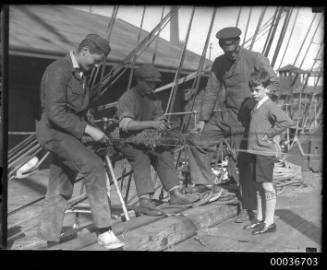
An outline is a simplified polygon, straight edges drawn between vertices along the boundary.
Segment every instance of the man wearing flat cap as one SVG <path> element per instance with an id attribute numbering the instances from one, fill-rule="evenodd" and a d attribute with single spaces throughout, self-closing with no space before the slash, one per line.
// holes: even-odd
<path id="1" fill-rule="evenodd" d="M 72 50 L 68 55 L 52 63 L 46 68 L 41 81 L 41 101 L 42 113 L 41 118 L 36 124 L 36 132 L 38 141 L 43 149 L 49 151 L 52 157 L 52 163 L 50 167 L 50 173 L 46 196 L 40 219 L 39 236 L 49 242 L 59 242 L 64 218 L 64 213 L 67 207 L 67 201 L 72 197 L 74 180 L 78 174 L 82 176 L 84 181 L 98 238 L 98 244 L 107 249 L 115 249 L 124 245 L 115 235 L 111 229 L 112 222 L 110 205 L 106 190 L 106 173 L 102 159 L 84 144 L 85 138 L 97 142 L 104 142 L 107 138 L 103 132 L 88 121 L 86 115 L 90 100 L 94 94 L 87 85 L 90 72 L 94 66 L 104 62 L 111 49 L 108 42 L 97 34 L 88 34 L 81 42 L 76 50 Z"/>
<path id="2" fill-rule="evenodd" d="M 144 64 L 135 71 L 135 76 L 137 81 L 136 86 L 126 91 L 120 98 L 117 107 L 117 111 L 119 119 L 120 137 L 125 138 L 135 135 L 145 129 L 152 129 L 163 130 L 167 128 L 167 124 L 164 117 L 161 102 L 152 91 L 155 90 L 157 83 L 161 81 L 161 73 L 151 64 Z M 150 152 L 142 147 L 126 143 L 121 150 L 130 163 L 133 169 L 135 184 L 140 206 L 139 209 L 143 214 L 150 215 L 161 215 L 152 199 L 155 190 L 151 178 L 151 165 L 155 168 L 165 190 L 169 192 L 171 204 L 187 204 L 191 203 L 195 200 L 187 195 L 182 194 L 179 188 L 179 182 L 174 164 L 173 154 L 168 151 L 164 151 Z"/>
<path id="3" fill-rule="evenodd" d="M 199 122 L 196 127 L 197 134 L 191 134 L 188 140 L 189 146 L 189 161 L 192 181 L 195 185 L 195 190 L 199 189 L 215 187 L 215 176 L 211 171 L 209 151 L 214 146 L 223 138 L 229 138 L 232 148 L 246 150 L 246 134 L 249 123 L 250 116 L 250 112 L 254 105 L 248 84 L 251 73 L 258 70 L 266 70 L 270 75 L 271 84 L 268 86 L 271 96 L 277 95 L 279 90 L 279 81 L 267 58 L 256 52 L 250 51 L 241 47 L 240 42 L 241 29 L 235 27 L 226 27 L 217 32 L 216 36 L 219 41 L 219 45 L 225 53 L 216 58 L 213 64 L 208 82 L 205 89 L 205 94 L 202 103 Z M 250 166 L 247 166 L 247 153 L 239 151 L 229 159 L 230 175 L 237 182 L 240 188 L 241 200 L 243 210 L 235 222 L 242 222 L 249 219 L 254 221 L 254 214 L 252 210 L 256 210 L 256 196 L 254 183 L 250 182 L 248 177 Z M 223 97 L 223 101 L 219 100 L 223 105 L 217 112 L 213 112 L 218 97 Z"/>

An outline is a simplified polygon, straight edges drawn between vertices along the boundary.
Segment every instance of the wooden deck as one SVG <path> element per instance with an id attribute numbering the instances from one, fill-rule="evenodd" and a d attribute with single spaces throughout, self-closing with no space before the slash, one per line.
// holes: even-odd
<path id="1" fill-rule="evenodd" d="M 321 252 L 321 240 L 322 211 L 321 206 L 322 201 L 321 178 L 319 174 L 313 174 L 306 171 L 303 175 L 303 179 L 308 186 L 307 188 L 295 189 L 291 192 L 284 193 L 278 196 L 277 202 L 276 217 L 277 231 L 274 233 L 255 236 L 248 232 L 242 229 L 244 224 L 238 224 L 229 219 L 218 225 L 208 229 L 199 230 L 195 236 L 167 250 L 170 251 L 195 251 L 228 252 L 306 252 L 306 248 L 316 248 L 317 252 Z"/>
<path id="2" fill-rule="evenodd" d="M 119 238 L 126 242 L 125 250 L 155 250 L 178 251 L 232 251 L 237 252 L 241 251 L 256 252 L 305 252 L 305 247 L 313 247 L 320 251 L 321 247 L 321 175 L 303 172 L 303 180 L 308 186 L 304 188 L 296 188 L 292 191 L 285 192 L 278 197 L 278 203 L 276 212 L 278 229 L 276 233 L 259 236 L 255 237 L 242 229 L 243 224 L 235 224 L 231 218 L 237 214 L 237 206 L 233 204 L 225 204 L 219 201 L 208 205 L 183 211 L 184 216 L 160 217 L 143 216 L 134 218 L 128 222 L 117 220 L 113 227 Z M 65 236 L 60 244 L 50 247 L 46 247 L 45 242 L 36 237 L 36 228 L 39 214 L 42 204 L 42 199 L 36 203 L 8 216 L 8 248 L 13 249 L 88 250 L 104 250 L 96 244 L 96 238 L 90 214 L 80 214 L 80 230 L 73 230 L 74 214 L 65 214 L 64 227 Z M 47 170 L 43 170 L 27 179 L 14 180 L 9 183 L 8 200 L 9 213 L 23 205 L 42 197 L 46 191 L 47 179 Z M 119 208 L 119 204 L 113 204 L 114 208 Z M 74 191 L 79 192 L 79 186 Z"/>

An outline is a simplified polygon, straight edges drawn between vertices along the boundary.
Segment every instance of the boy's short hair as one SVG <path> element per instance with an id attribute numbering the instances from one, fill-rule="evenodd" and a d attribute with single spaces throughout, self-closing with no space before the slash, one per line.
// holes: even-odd
<path id="1" fill-rule="evenodd" d="M 111 49 L 111 48 L 108 42 L 103 38 L 96 34 L 88 34 L 81 42 L 78 47 L 77 50 L 79 53 L 84 47 L 88 47 L 91 54 L 103 54 L 106 56 L 110 53 Z"/>
<path id="2" fill-rule="evenodd" d="M 265 70 L 254 71 L 250 76 L 249 85 L 250 88 L 255 87 L 259 85 L 263 85 L 263 87 L 266 87 L 271 84 L 270 74 Z"/>

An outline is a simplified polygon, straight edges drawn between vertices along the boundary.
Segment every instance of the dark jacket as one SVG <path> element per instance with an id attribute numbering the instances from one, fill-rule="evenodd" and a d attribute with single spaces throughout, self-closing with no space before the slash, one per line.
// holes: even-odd
<path id="1" fill-rule="evenodd" d="M 240 48 L 240 52 L 238 58 L 235 62 L 231 62 L 224 54 L 216 58 L 213 64 L 210 77 L 207 84 L 200 114 L 200 120 L 209 120 L 217 100 L 218 95 L 219 93 L 219 98 L 224 97 L 224 105 L 236 114 L 238 114 L 242 104 L 247 98 L 251 96 L 250 90 L 248 84 L 250 78 L 250 74 L 257 70 L 264 69 L 270 73 L 272 84 L 268 87 L 274 95 L 278 95 L 279 87 L 279 81 L 275 73 L 269 63 L 268 59 L 260 54 L 259 53 Z M 220 91 L 225 91 L 224 95 L 221 95 Z"/>
<path id="2" fill-rule="evenodd" d="M 44 72 L 41 82 L 41 99 L 42 115 L 40 120 L 36 124 L 36 128 L 37 138 L 41 146 L 45 146 L 57 137 L 59 133 L 65 133 L 80 139 L 83 135 L 87 123 L 84 118 L 89 104 L 89 99 L 90 97 L 88 88 L 83 89 L 83 81 L 78 72 L 74 70 L 70 56 L 69 54 L 63 58 L 57 60 L 49 65 Z"/>

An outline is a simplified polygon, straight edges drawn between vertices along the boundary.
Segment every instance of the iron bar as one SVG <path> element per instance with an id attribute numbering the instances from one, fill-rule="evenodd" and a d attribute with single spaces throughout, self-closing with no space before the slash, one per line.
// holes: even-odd
<path id="1" fill-rule="evenodd" d="M 9 155 L 13 153 L 23 146 L 24 145 L 30 141 L 36 139 L 35 133 L 34 135 L 31 135 L 26 138 L 15 146 L 8 151 L 8 153 Z"/>
<path id="2" fill-rule="evenodd" d="M 22 148 L 17 152 L 9 157 L 8 160 L 9 163 L 18 158 L 22 156 L 27 151 L 36 145 L 39 145 L 37 140 L 33 140 L 30 144 L 27 145 L 23 148 Z"/>
<path id="3" fill-rule="evenodd" d="M 126 219 L 128 221 L 130 220 L 129 216 L 124 199 L 123 198 L 119 188 L 118 182 L 115 175 L 112 165 L 111 161 L 108 155 L 106 155 L 105 158 L 106 163 L 108 167 L 109 171 L 115 186 L 116 190 L 117 193 L 122 206 L 123 211 Z"/>

